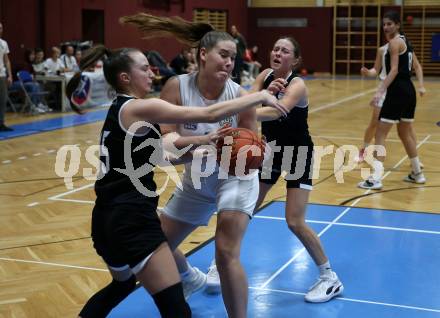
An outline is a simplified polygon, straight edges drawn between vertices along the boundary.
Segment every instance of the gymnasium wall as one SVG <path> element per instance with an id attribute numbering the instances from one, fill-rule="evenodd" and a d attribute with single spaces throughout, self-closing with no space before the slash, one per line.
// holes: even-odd
<path id="1" fill-rule="evenodd" d="M 40 27 L 38 18 L 39 14 L 38 1 L 20 0 L 0 0 L 0 21 L 3 25 L 3 34 L 2 38 L 7 41 L 11 52 L 10 57 L 22 61 L 24 60 L 24 52 L 26 48 L 39 46 L 41 41 L 41 34 L 39 31 Z"/>
<path id="2" fill-rule="evenodd" d="M 256 45 L 260 48 L 258 60 L 266 67 L 268 67 L 269 53 L 275 40 L 281 35 L 295 36 L 302 48 L 303 62 L 303 67 L 319 72 L 331 72 L 332 68 L 333 22 L 333 7 L 318 7 L 276 8 L 270 7 L 260 8 L 254 7 L 248 8 L 245 0 L 169 0 L 171 4 L 169 10 L 153 8 L 145 3 L 163 3 L 163 0 L 29 0 L 0 0 L 0 19 L 4 27 L 4 38 L 8 41 L 11 52 L 11 59 L 13 63 L 23 63 L 25 48 L 43 47 L 47 54 L 51 46 L 70 40 L 82 40 L 82 10 L 104 10 L 104 41 L 107 46 L 113 48 L 127 46 L 138 47 L 144 50 L 159 50 L 167 60 L 171 60 L 181 48 L 180 44 L 172 39 L 141 40 L 141 36 L 134 28 L 121 26 L 118 21 L 120 16 L 146 11 L 158 15 L 172 16 L 177 15 L 189 20 L 193 18 L 193 10 L 197 8 L 226 10 L 228 14 L 228 26 L 235 24 L 245 36 L 249 45 Z M 307 19 L 307 26 L 299 28 L 295 27 L 258 27 L 257 23 L 259 18 L 303 18 Z"/>
<path id="3" fill-rule="evenodd" d="M 228 26 L 235 24 L 242 33 L 247 34 L 247 10 L 246 1 L 226 0 L 184 0 L 180 1 L 171 0 L 170 10 L 158 9 L 150 9 L 143 4 L 148 1 L 136 0 L 78 0 L 74 1 L 58 0 L 0 0 L 0 20 L 4 26 L 4 38 L 9 44 L 11 52 L 11 61 L 23 60 L 25 48 L 43 47 L 47 54 L 51 46 L 57 45 L 61 42 L 71 40 L 82 40 L 82 9 L 104 10 L 105 35 L 105 45 L 111 48 L 127 46 L 138 47 L 144 50 L 159 50 L 167 60 L 172 59 L 182 46 L 173 39 L 159 39 L 147 41 L 140 39 L 140 35 L 134 28 L 121 26 L 118 21 L 120 16 L 147 11 L 155 15 L 170 16 L 177 15 L 189 20 L 193 18 L 193 9 L 198 8 L 224 10 L 228 11 Z M 159 3 L 163 0 L 150 0 L 149 2 Z"/>
<path id="4" fill-rule="evenodd" d="M 332 62 L 332 49 L 333 7 L 311 7 L 309 8 L 250 8 L 248 11 L 248 19 L 249 19 L 247 40 L 249 45 L 256 45 L 259 47 L 258 60 L 266 67 L 268 67 L 269 55 L 274 43 L 280 35 L 293 36 L 299 43 L 302 49 L 303 65 L 305 68 L 320 72 L 331 72 Z M 307 26 L 298 28 L 276 27 L 258 27 L 257 22 L 259 18 L 307 18 Z"/>

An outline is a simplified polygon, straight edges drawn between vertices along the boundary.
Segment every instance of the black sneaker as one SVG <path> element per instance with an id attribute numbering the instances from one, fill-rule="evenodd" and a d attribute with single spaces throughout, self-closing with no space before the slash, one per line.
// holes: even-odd
<path id="1" fill-rule="evenodd" d="M 4 125 L 0 125 L 0 132 L 2 131 L 6 132 L 7 131 L 13 131 L 13 129 L 3 124 Z"/>

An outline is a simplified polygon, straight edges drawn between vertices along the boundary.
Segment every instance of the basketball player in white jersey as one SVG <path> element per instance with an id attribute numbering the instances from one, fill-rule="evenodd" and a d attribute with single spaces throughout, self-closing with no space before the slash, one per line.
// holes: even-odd
<path id="1" fill-rule="evenodd" d="M 245 179 L 234 176 L 222 176 L 215 158 L 216 154 L 211 152 L 207 156 L 203 171 L 210 171 L 209 176 L 204 175 L 199 167 L 192 169 L 192 163 L 186 163 L 182 189 L 176 188 L 170 200 L 166 205 L 160 218 L 163 230 L 173 250 L 198 226 L 207 224 L 213 213 L 217 211 L 217 223 L 215 239 L 216 255 L 216 262 L 220 277 L 223 300 L 229 317 L 240 318 L 247 318 L 248 288 L 247 278 L 240 261 L 241 241 L 253 213 L 258 196 L 258 173 L 254 172 Z M 187 31 L 185 40 L 173 33 L 180 40 L 197 47 L 197 59 L 199 70 L 193 73 L 177 76 L 167 82 L 161 92 L 162 99 L 185 108 L 189 105 L 196 105 L 202 108 L 221 101 L 231 100 L 247 94 L 242 88 L 231 80 L 237 48 L 233 38 L 227 33 L 213 30 L 210 25 L 200 24 L 205 26 L 205 32 L 193 33 Z M 174 125 L 160 125 L 165 137 L 174 135 L 174 145 L 179 149 L 192 145 L 196 147 L 210 144 L 211 134 L 226 124 L 232 127 L 243 127 L 257 132 L 255 109 L 245 111 L 215 123 L 209 124 L 193 123 Z M 176 250 L 174 254 L 187 298 L 193 292 L 205 286 L 207 276 L 189 265 L 182 253 Z M 141 30 L 150 30 L 155 27 L 155 21 L 144 14 L 139 14 L 129 18 L 130 22 L 137 25 Z M 200 179 L 200 183 L 193 182 Z"/>

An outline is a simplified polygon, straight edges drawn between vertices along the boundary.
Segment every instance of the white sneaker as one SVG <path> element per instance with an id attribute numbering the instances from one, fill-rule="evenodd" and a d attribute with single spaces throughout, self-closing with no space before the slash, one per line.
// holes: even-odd
<path id="1" fill-rule="evenodd" d="M 182 280 L 183 289 L 185 300 L 188 300 L 190 296 L 205 287 L 207 279 L 207 275 L 200 271 L 197 267 L 193 267 L 194 272 L 191 277 L 187 280 Z"/>
<path id="2" fill-rule="evenodd" d="M 376 190 L 381 189 L 383 186 L 381 181 L 378 181 L 371 178 L 369 178 L 357 184 L 359 188 Z"/>
<path id="3" fill-rule="evenodd" d="M 412 172 L 403 179 L 403 180 L 407 182 L 410 182 L 418 184 L 424 184 L 426 181 L 426 179 L 423 173 L 421 172 L 420 172 L 416 174 L 415 173 L 411 171 Z"/>
<path id="4" fill-rule="evenodd" d="M 38 107 L 34 106 L 32 106 L 30 112 L 32 115 L 36 115 L 45 113 L 46 112 L 42 109 Z"/>
<path id="5" fill-rule="evenodd" d="M 50 107 L 45 104 L 41 103 L 39 103 L 37 107 L 41 108 L 42 109 L 46 112 L 51 112 L 53 111 Z"/>
<path id="6" fill-rule="evenodd" d="M 207 282 L 205 292 L 209 294 L 220 294 L 221 292 L 221 285 L 218 271 L 215 263 L 215 259 L 213 261 L 208 269 L 207 278 Z"/>
<path id="7" fill-rule="evenodd" d="M 343 292 L 344 288 L 341 282 L 334 271 L 330 276 L 320 276 L 317 282 L 313 285 L 311 287 L 308 292 L 305 296 L 305 300 L 308 302 L 317 303 L 326 302 Z"/>

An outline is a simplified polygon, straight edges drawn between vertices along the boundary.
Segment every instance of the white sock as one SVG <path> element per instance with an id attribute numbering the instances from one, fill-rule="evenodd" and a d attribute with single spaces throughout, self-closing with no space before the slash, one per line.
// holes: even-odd
<path id="1" fill-rule="evenodd" d="M 181 273 L 180 274 L 181 279 L 182 281 L 186 281 L 190 280 L 193 276 L 195 272 L 194 271 L 193 267 L 187 262 L 188 269 L 185 272 Z"/>
<path id="2" fill-rule="evenodd" d="M 420 173 L 421 171 L 420 161 L 418 156 L 417 156 L 413 158 L 410 158 L 412 169 L 412 171 L 416 174 Z"/>
<path id="3" fill-rule="evenodd" d="M 380 181 L 384 173 L 384 169 L 383 164 L 382 162 L 378 160 L 374 160 L 372 165 L 373 169 L 373 173 L 372 176 L 375 181 Z"/>
<path id="4" fill-rule="evenodd" d="M 332 271 L 331 268 L 330 263 L 328 260 L 327 262 L 323 264 L 318 266 L 320 272 L 320 276 L 327 276 L 331 275 Z"/>
<path id="5" fill-rule="evenodd" d="M 210 267 L 215 267 L 216 266 L 216 262 L 215 257 L 211 262 L 211 263 L 209 267 L 212 268 Z"/>

